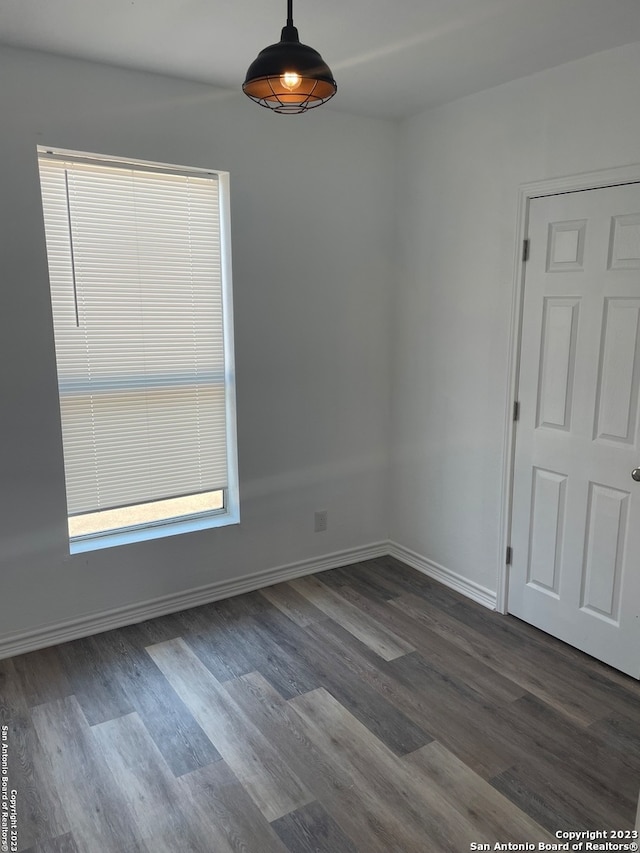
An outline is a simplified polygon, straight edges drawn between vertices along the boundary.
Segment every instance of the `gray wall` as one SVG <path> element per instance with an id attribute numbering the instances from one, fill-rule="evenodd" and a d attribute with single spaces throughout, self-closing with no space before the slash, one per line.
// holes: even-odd
<path id="1" fill-rule="evenodd" d="M 640 162 L 640 44 L 601 53 L 425 112 L 405 122 L 401 129 L 399 230 L 401 267 L 394 293 L 392 376 L 392 491 L 390 539 L 490 590 L 496 590 L 498 570 L 504 559 L 500 542 L 500 519 L 504 425 L 508 394 L 507 366 L 513 281 L 518 187 L 521 183 Z"/>
<path id="2" fill-rule="evenodd" d="M 240 94 L 213 91 L 208 86 L 4 48 L 0 52 L 0 440 L 0 640 L 47 625 L 385 539 L 388 474 L 388 289 L 395 218 L 393 168 L 397 130 L 393 124 L 326 111 L 295 118 L 270 115 Z M 67 548 L 65 494 L 46 262 L 36 158 L 37 144 L 230 171 L 231 181 L 239 447 L 242 525 L 69 557 Z M 329 531 L 313 534 L 313 511 L 329 510 Z"/>
<path id="3" fill-rule="evenodd" d="M 329 107 L 297 119 L 270 115 L 240 96 L 173 80 L 12 50 L 0 50 L 0 276 L 0 554 L 1 560 L 0 638 L 64 620 L 388 539 L 478 584 L 495 591 L 500 554 L 499 527 L 517 190 L 523 182 L 640 161 L 640 44 L 602 53 L 423 113 L 399 125 L 345 115 Z M 242 525 L 71 557 L 66 549 L 64 488 L 53 349 L 35 150 L 41 144 L 226 170 L 231 172 Z M 329 509 L 331 526 L 325 535 L 311 532 L 314 509 Z"/>

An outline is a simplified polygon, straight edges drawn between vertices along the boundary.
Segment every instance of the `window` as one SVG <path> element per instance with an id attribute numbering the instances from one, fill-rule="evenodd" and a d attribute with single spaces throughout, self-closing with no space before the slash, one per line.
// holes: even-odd
<path id="1" fill-rule="evenodd" d="M 72 552 L 236 522 L 238 509 L 227 174 L 41 149 L 38 153 L 54 326 L 70 537 Z"/>

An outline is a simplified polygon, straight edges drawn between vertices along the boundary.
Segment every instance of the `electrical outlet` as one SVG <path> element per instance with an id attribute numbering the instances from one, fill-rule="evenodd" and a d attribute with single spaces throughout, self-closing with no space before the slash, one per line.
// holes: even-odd
<path id="1" fill-rule="evenodd" d="M 328 528 L 328 511 L 324 510 L 322 511 L 316 511 L 314 515 L 314 532 L 325 532 Z"/>

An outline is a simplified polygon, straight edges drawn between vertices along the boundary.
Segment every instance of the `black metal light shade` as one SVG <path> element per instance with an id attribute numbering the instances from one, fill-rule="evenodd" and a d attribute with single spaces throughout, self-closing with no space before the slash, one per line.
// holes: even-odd
<path id="1" fill-rule="evenodd" d="M 266 47 L 249 67 L 243 87 L 245 94 L 257 103 L 280 114 L 298 114 L 323 104 L 336 94 L 337 86 L 331 71 L 318 52 L 310 47 L 300 43 L 297 29 L 293 26 L 292 9 L 292 0 L 288 0 L 288 11 L 287 24 L 282 30 L 280 42 Z"/>

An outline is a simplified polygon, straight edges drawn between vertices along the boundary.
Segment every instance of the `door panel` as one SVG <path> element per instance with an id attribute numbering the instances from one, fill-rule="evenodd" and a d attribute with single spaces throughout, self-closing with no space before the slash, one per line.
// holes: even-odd
<path id="1" fill-rule="evenodd" d="M 544 302 L 541 341 L 541 368 L 539 377 L 537 426 L 568 430 L 570 426 L 571 408 L 573 397 L 573 379 L 575 371 L 575 351 L 580 303 L 579 299 L 567 299 L 552 297 L 545 297 Z"/>
<path id="2" fill-rule="evenodd" d="M 531 540 L 527 580 L 530 585 L 558 597 L 560 574 L 566 498 L 566 476 L 560 473 L 533 468 L 533 493 L 531 503 Z"/>
<path id="3" fill-rule="evenodd" d="M 512 520 L 513 558 L 509 584 L 509 612 L 636 677 L 640 677 L 640 484 L 631 479 L 631 470 L 640 466 L 640 184 L 532 199 L 529 214 L 530 253 L 525 275 L 519 385 L 520 415 L 516 436 Z"/>
<path id="4" fill-rule="evenodd" d="M 585 553 L 583 568 L 581 604 L 583 608 L 606 617 L 618 624 L 619 600 L 628 511 L 629 494 L 596 484 L 589 483 L 589 493 Z"/>
<path id="5" fill-rule="evenodd" d="M 595 438 L 632 444 L 637 434 L 638 396 L 640 377 L 640 349 L 637 345 L 640 328 L 640 299 L 625 299 L 605 297 L 601 354 L 597 393 Z"/>

